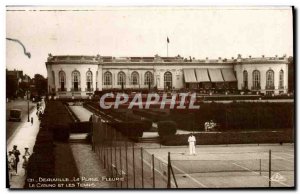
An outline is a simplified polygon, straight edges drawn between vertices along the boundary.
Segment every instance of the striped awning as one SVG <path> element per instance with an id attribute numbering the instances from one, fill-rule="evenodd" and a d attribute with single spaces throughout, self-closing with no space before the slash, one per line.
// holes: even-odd
<path id="1" fill-rule="evenodd" d="M 223 76 L 225 82 L 233 82 L 237 81 L 233 71 L 233 69 L 221 69 Z"/>
<path id="2" fill-rule="evenodd" d="M 210 82 L 210 79 L 209 78 L 207 69 L 195 69 L 196 73 L 197 81 L 200 82 Z"/>
<path id="3" fill-rule="evenodd" d="M 208 69 L 211 82 L 224 82 L 221 71 L 220 69 Z"/>
<path id="4" fill-rule="evenodd" d="M 197 79 L 196 78 L 194 69 L 183 69 L 184 73 L 185 84 L 186 83 L 197 83 Z"/>

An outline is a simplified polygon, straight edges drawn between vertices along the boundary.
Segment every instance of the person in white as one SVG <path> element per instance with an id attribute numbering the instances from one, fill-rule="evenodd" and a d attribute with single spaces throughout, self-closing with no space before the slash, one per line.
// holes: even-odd
<path id="1" fill-rule="evenodd" d="M 188 139 L 189 147 L 190 155 L 196 155 L 195 149 L 196 141 L 196 140 L 195 136 L 191 133 Z"/>

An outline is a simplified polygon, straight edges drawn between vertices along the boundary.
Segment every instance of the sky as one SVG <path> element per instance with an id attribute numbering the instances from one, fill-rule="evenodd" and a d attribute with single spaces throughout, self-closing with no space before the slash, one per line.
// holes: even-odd
<path id="1" fill-rule="evenodd" d="M 237 57 L 238 53 L 245 57 L 251 56 L 253 57 L 282 55 L 293 56 L 293 24 L 292 11 L 290 7 L 7 7 L 7 10 L 19 10 L 6 12 L 6 37 L 20 40 L 31 54 L 31 59 L 24 55 L 22 47 L 17 43 L 6 40 L 6 69 L 14 69 L 23 70 L 25 74 L 32 76 L 37 73 L 47 76 L 45 63 L 49 53 L 53 55 L 96 55 L 121 57 L 130 56 L 153 56 L 157 54 L 161 56 L 167 56 L 167 37 L 169 37 L 168 56 L 180 55 L 187 58 L 192 57 L 199 59 L 209 58 L 214 59 L 219 57 L 226 58 Z"/>

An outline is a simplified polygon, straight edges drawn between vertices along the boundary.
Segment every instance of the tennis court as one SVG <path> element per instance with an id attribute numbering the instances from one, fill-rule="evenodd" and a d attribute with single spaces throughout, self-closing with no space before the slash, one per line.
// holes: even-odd
<path id="1" fill-rule="evenodd" d="M 168 151 L 170 153 L 171 163 L 177 184 L 178 184 L 178 188 L 225 188 L 248 187 L 269 187 L 270 183 L 272 187 L 294 187 L 294 147 L 293 143 L 288 145 L 242 145 L 220 146 L 198 146 L 196 149 L 197 153 L 195 156 L 188 153 L 188 147 L 176 147 L 149 148 L 145 149 L 150 153 L 153 153 L 160 160 L 166 164 L 165 170 L 167 170 Z M 269 160 L 269 150 L 271 150 L 271 160 Z M 269 183 L 269 176 L 271 176 L 271 182 Z M 174 179 L 172 179 L 172 185 L 174 185 Z M 271 167 L 270 175 L 269 172 L 269 167 Z"/>

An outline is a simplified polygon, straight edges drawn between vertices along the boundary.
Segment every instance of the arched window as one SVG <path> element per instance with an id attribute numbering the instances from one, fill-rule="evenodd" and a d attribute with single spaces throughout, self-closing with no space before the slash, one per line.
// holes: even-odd
<path id="1" fill-rule="evenodd" d="M 282 70 L 280 70 L 279 75 L 279 88 L 282 89 L 284 88 L 284 71 Z"/>
<path id="2" fill-rule="evenodd" d="M 153 74 L 149 71 L 148 70 L 145 74 L 144 79 L 144 85 L 150 86 L 153 85 Z"/>
<path id="3" fill-rule="evenodd" d="M 245 69 L 243 72 L 243 87 L 244 89 L 248 89 L 248 73 Z"/>
<path id="4" fill-rule="evenodd" d="M 253 89 L 260 89 L 260 72 L 258 70 L 254 70 L 253 73 L 252 77 L 253 83 Z"/>
<path id="5" fill-rule="evenodd" d="M 64 71 L 60 71 L 59 74 L 59 79 L 60 87 L 60 91 L 65 91 L 66 76 L 66 75 Z"/>
<path id="6" fill-rule="evenodd" d="M 108 71 L 104 73 L 104 85 L 112 85 L 112 73 Z"/>
<path id="7" fill-rule="evenodd" d="M 93 90 L 92 85 L 93 76 L 91 71 L 87 71 L 86 76 L 87 90 L 88 91 L 92 91 Z"/>
<path id="8" fill-rule="evenodd" d="M 117 80 L 117 85 L 121 85 L 123 87 L 125 84 L 126 86 L 126 76 L 124 72 L 122 71 L 118 73 Z"/>
<path id="9" fill-rule="evenodd" d="M 266 73 L 266 89 L 274 89 L 274 71 L 272 70 L 268 70 Z"/>
<path id="10" fill-rule="evenodd" d="M 164 75 L 164 88 L 167 89 L 171 89 L 172 87 L 172 73 L 170 72 L 166 72 Z"/>
<path id="11" fill-rule="evenodd" d="M 76 91 L 80 91 L 80 75 L 79 71 L 76 70 L 72 72 L 72 82 L 73 90 Z"/>
<path id="12" fill-rule="evenodd" d="M 135 71 L 136 72 L 132 72 L 131 77 L 131 85 L 138 85 L 139 83 L 139 74 Z"/>

